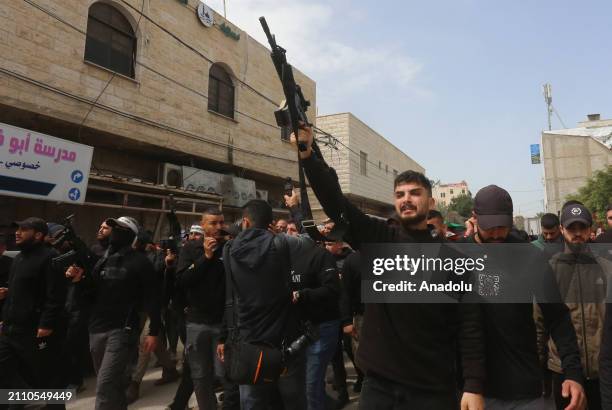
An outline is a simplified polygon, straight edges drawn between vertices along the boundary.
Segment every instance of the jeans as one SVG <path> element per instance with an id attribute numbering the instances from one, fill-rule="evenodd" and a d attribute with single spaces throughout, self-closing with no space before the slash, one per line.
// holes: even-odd
<path id="1" fill-rule="evenodd" d="M 305 379 L 306 356 L 303 352 L 291 362 L 288 366 L 287 372 L 280 377 L 278 381 L 274 382 L 270 382 L 253 385 L 239 385 L 241 410 L 267 410 L 279 393 L 284 409 L 299 410 L 306 410 L 307 407 L 306 402 Z"/>
<path id="2" fill-rule="evenodd" d="M 204 410 L 211 410 L 216 409 L 217 402 L 214 392 L 214 387 L 215 375 L 222 377 L 223 371 L 221 363 L 218 359 L 216 353 L 216 349 L 220 334 L 220 325 L 211 325 L 191 322 L 187 322 L 186 327 L 186 357 L 189 364 L 194 390 L 198 404 L 199 409 Z"/>
<path id="3" fill-rule="evenodd" d="M 139 336 L 137 330 L 131 329 L 114 329 L 107 332 L 90 334 L 90 349 L 97 378 L 96 393 L 96 410 L 104 410 L 127 409 L 127 403 L 125 392 L 131 373 L 132 366 L 130 365 L 136 350 Z"/>
<path id="4" fill-rule="evenodd" d="M 458 407 L 458 402 L 455 392 L 450 392 L 446 394 L 438 392 L 431 392 L 415 389 L 372 374 L 367 374 L 363 383 L 359 406 L 360 410 L 403 410 L 424 409 L 447 410 L 456 410 Z"/>
<path id="5" fill-rule="evenodd" d="M 325 388 L 325 375 L 327 367 L 338 347 L 338 329 L 340 325 L 340 320 L 325 321 L 319 325 L 319 339 L 306 349 L 306 392 L 307 396 L 308 410 L 324 410 L 326 397 Z"/>
<path id="6" fill-rule="evenodd" d="M 532 399 L 510 400 L 504 400 L 492 398 L 485 398 L 485 408 L 488 410 L 542 410 L 542 403 L 541 399 Z"/>

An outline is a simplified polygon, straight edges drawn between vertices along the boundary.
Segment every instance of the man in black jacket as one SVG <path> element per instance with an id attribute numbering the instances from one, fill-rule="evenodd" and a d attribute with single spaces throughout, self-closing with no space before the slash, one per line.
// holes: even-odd
<path id="1" fill-rule="evenodd" d="M 227 271 L 231 273 L 233 288 L 230 292 L 233 296 L 229 302 L 227 315 L 236 318 L 234 322 L 243 342 L 263 344 L 281 349 L 284 344 L 288 345 L 299 336 L 299 328 L 296 312 L 293 308 L 290 272 L 291 267 L 290 256 L 294 252 L 301 253 L 299 245 L 307 240 L 283 235 L 278 240 L 268 228 L 272 222 L 272 209 L 268 203 L 262 200 L 251 200 L 243 208 L 242 231 L 235 239 L 226 245 L 224 261 Z M 263 381 L 254 385 L 240 385 L 241 410 L 267 409 L 279 391 L 285 409 L 306 410 L 305 381 L 305 354 L 300 350 L 289 363 L 287 372 L 282 375 L 278 381 Z M 218 346 L 218 354 L 223 360 L 224 352 L 224 343 Z M 292 244 L 298 244 L 292 252 Z M 293 300 L 302 298 L 296 295 Z"/>
<path id="2" fill-rule="evenodd" d="M 53 335 L 58 326 L 65 302 L 66 282 L 61 271 L 54 269 L 51 262 L 57 254 L 54 250 L 43 243 L 48 230 L 46 222 L 39 218 L 32 217 L 13 224 L 17 227 L 16 236 L 16 244 L 21 251 L 15 258 L 11 267 L 5 301 L 2 309 L 0 343 L 0 388 L 25 388 L 46 387 L 43 380 L 36 380 L 41 370 L 36 360 L 37 351 L 46 349 L 48 341 Z"/>
<path id="3" fill-rule="evenodd" d="M 455 361 L 457 345 L 461 351 L 464 392 L 461 400 L 463 409 L 482 409 L 482 390 L 484 379 L 484 356 L 481 315 L 479 307 L 466 304 L 411 304 L 367 304 L 359 349 L 357 353 L 357 364 L 366 374 L 360 402 L 362 409 L 381 408 L 395 409 L 408 408 L 453 409 L 457 408 Z M 369 217 L 353 205 L 343 196 L 335 173 L 322 159 L 315 156 L 312 150 L 313 133 L 309 127 L 303 127 L 298 136 L 302 149 L 300 153 L 309 182 L 326 214 L 338 222 L 342 215 L 349 222 L 347 234 L 354 249 L 367 242 L 406 242 L 429 243 L 442 241 L 432 237 L 426 222 L 427 213 L 434 204 L 431 192 L 431 183 L 423 174 L 412 171 L 403 172 L 394 181 L 395 207 L 401 226 L 388 226 L 386 221 Z"/>
<path id="4" fill-rule="evenodd" d="M 216 347 L 219 339 L 225 303 L 225 272 L 222 260 L 224 217 L 219 209 L 211 207 L 203 213 L 201 224 L 204 234 L 204 241 L 188 241 L 181 250 L 177 269 L 176 280 L 184 292 L 187 300 L 186 319 L 186 356 L 189 366 L 199 409 L 216 409 L 216 398 L 214 392 L 215 375 L 222 378 L 223 372 L 220 362 L 216 358 Z M 238 406 L 235 388 L 225 382 L 224 391 L 224 409 Z"/>
<path id="5" fill-rule="evenodd" d="M 487 303 L 482 305 L 485 320 L 487 377 L 485 385 L 486 408 L 499 410 L 519 408 L 528 410 L 540 408 L 541 404 L 538 400 L 542 392 L 542 377 L 537 350 L 537 340 L 532 303 Z M 553 338 L 562 358 L 565 379 L 562 389 L 564 398 L 571 396 L 572 400 L 568 409 L 581 409 L 585 402 L 584 391 L 581 384 L 583 379 L 582 370 L 575 332 L 566 306 L 558 296 L 559 303 L 539 303 L 547 332 Z M 513 210 L 512 199 L 506 190 L 494 185 L 490 185 L 483 188 L 476 194 L 474 202 L 474 214 L 476 221 L 476 233 L 466 241 L 484 244 L 497 244 L 528 243 L 520 238 L 511 234 L 513 219 Z M 552 282 L 552 287 L 556 286 L 552 272 L 539 251 L 535 247 L 525 246 L 525 252 L 513 262 L 513 270 L 518 272 L 538 267 L 537 271 L 543 271 Z M 530 292 L 538 298 L 538 290 L 534 285 Z"/>
<path id="6" fill-rule="evenodd" d="M 83 271 L 73 267 L 68 269 L 66 276 L 75 282 L 81 282 L 81 287 L 91 304 L 89 327 L 90 349 L 97 378 L 96 395 L 96 410 L 127 409 L 127 404 L 125 392 L 129 382 L 128 378 L 130 374 L 128 366 L 135 356 L 139 338 L 140 313 L 145 312 L 150 319 L 149 334 L 144 340 L 143 350 L 149 352 L 154 351 L 158 342 L 157 337 L 161 322 L 160 315 L 159 294 L 155 285 L 156 281 L 151 280 L 152 265 L 145 255 L 133 249 L 138 231 L 138 226 L 131 217 L 122 217 L 115 219 L 109 219 L 104 222 L 112 228 L 108 251 L 96 264 L 91 273 L 83 279 Z"/>

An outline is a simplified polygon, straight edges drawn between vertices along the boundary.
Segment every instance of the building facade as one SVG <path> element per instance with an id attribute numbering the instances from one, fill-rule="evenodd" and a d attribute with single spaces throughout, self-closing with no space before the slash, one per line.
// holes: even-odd
<path id="1" fill-rule="evenodd" d="M 452 199 L 462 195 L 471 195 L 466 181 L 462 181 L 457 183 L 450 183 L 444 184 L 438 183 L 434 184 L 432 189 L 434 198 L 437 204 L 444 206 L 450 205 Z"/>
<path id="2" fill-rule="evenodd" d="M 546 212 L 559 213 L 568 195 L 576 193 L 597 170 L 603 170 L 608 166 L 612 165 L 612 120 L 600 120 L 598 115 L 591 115 L 588 121 L 581 122 L 577 128 L 548 131 L 542 132 L 542 152 L 544 171 L 546 207 Z"/>
<path id="3" fill-rule="evenodd" d="M 281 215 L 283 180 L 286 176 L 297 177 L 296 149 L 281 138 L 281 131 L 276 125 L 273 113 L 284 96 L 267 48 L 217 13 L 201 6 L 198 0 L 185 0 L 33 0 L 29 1 L 2 1 L 0 7 L 0 122 L 94 147 L 89 187 L 84 205 L 80 206 L 2 196 L 3 214 L 1 223 L 34 215 L 57 221 L 64 215 L 75 213 L 79 231 L 92 235 L 103 218 L 127 214 L 142 221 L 159 236 L 163 230 L 163 217 L 173 205 L 185 226 L 197 220 L 205 206 L 221 206 L 229 219 L 237 217 L 240 204 L 253 197 L 267 198 Z M 295 69 L 295 76 L 307 99 L 315 106 L 316 87 L 314 81 Z M 193 177 L 200 185 L 188 187 L 184 180 Z"/>
<path id="4" fill-rule="evenodd" d="M 317 127 L 333 136 L 338 140 L 335 144 L 323 134 L 317 136 L 322 141 L 330 141 L 332 145 L 319 144 L 326 161 L 336 170 L 342 190 L 352 202 L 365 212 L 384 217 L 390 214 L 393 210 L 393 182 L 398 173 L 408 170 L 413 170 L 425 173 L 425 169 L 415 161 L 351 113 L 339 113 L 330 115 L 318 116 L 316 121 Z M 315 202 L 312 207 L 315 219 L 324 217 L 319 204 Z"/>

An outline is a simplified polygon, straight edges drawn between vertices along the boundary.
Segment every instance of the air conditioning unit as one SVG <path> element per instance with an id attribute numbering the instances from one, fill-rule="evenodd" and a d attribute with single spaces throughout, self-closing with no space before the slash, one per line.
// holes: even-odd
<path id="1" fill-rule="evenodd" d="M 265 201 L 268 201 L 268 192 L 267 190 L 263 190 L 257 189 L 256 192 L 256 197 L 257 199 L 261 199 Z"/>
<path id="2" fill-rule="evenodd" d="M 183 181 L 182 166 L 177 165 L 169 163 L 164 163 L 161 169 L 160 181 L 163 185 L 167 186 L 178 187 L 183 187 Z"/>

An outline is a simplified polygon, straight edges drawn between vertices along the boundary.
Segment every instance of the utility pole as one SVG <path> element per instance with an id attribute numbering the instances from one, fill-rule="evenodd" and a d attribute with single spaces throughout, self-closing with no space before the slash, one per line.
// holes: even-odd
<path id="1" fill-rule="evenodd" d="M 225 19 L 227 19 L 226 8 L 226 0 L 223 0 L 224 16 Z"/>
<path id="2" fill-rule="evenodd" d="M 551 118 L 553 113 L 552 100 L 552 91 L 551 86 L 548 82 L 542 86 L 545 100 L 547 107 L 548 131 L 552 130 L 551 122 Z"/>

